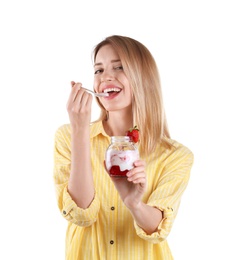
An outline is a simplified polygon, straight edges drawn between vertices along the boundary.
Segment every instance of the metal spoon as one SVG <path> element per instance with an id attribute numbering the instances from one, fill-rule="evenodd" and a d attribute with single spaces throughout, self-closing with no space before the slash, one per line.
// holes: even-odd
<path id="1" fill-rule="evenodd" d="M 92 94 L 96 96 L 97 97 L 105 97 L 110 95 L 107 93 L 97 93 L 89 89 L 83 88 L 83 89 Z"/>

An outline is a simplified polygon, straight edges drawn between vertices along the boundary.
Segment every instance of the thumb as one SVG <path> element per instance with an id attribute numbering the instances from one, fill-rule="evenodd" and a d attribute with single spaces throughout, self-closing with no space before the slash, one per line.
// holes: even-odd
<path id="1" fill-rule="evenodd" d="M 107 173 L 109 173 L 107 169 L 105 160 L 103 161 L 104 167 Z"/>
<path id="2" fill-rule="evenodd" d="M 71 86 L 72 88 L 75 84 L 75 82 L 73 81 L 71 81 Z"/>

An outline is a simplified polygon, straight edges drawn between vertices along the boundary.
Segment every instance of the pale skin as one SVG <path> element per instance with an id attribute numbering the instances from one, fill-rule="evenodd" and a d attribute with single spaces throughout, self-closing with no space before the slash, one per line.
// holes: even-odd
<path id="1" fill-rule="evenodd" d="M 92 95 L 83 90 L 81 83 L 71 82 L 72 88 L 67 104 L 67 109 L 69 116 L 72 131 L 71 134 L 71 171 L 68 186 L 68 191 L 78 206 L 85 209 L 90 205 L 94 198 L 95 194 L 95 189 L 93 179 L 90 154 L 90 129 Z M 112 98 L 100 98 L 101 103 L 109 113 L 109 120 L 103 122 L 104 129 L 109 136 L 116 135 L 123 135 L 127 130 L 133 126 L 132 112 L 132 95 L 130 86 L 127 78 L 123 70 L 120 59 L 115 51 L 109 44 L 100 48 L 96 57 L 94 69 L 95 73 L 94 82 L 94 90 L 101 93 L 106 88 L 116 87 L 121 90 L 119 94 Z M 147 184 L 147 180 L 145 170 L 145 161 L 139 160 L 134 163 L 134 168 L 127 173 L 127 178 L 111 178 L 123 202 L 130 212 L 136 222 L 147 234 L 151 234 L 156 231 L 158 226 L 162 219 L 162 213 L 159 209 L 150 206 L 142 202 L 142 198 L 145 192 Z"/>

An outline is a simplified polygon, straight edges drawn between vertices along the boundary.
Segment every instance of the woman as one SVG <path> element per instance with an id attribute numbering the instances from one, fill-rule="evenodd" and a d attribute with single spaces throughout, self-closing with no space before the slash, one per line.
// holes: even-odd
<path id="1" fill-rule="evenodd" d="M 66 260 L 85 259 L 102 259 L 106 260 L 117 259 L 142 259 L 159 259 L 168 260 L 173 258 L 166 239 L 170 231 L 178 210 L 182 195 L 188 183 L 190 172 L 193 162 L 193 154 L 187 147 L 170 138 L 164 111 L 159 77 L 156 64 L 150 52 L 143 44 L 129 37 L 115 35 L 106 38 L 95 47 L 93 55 L 94 61 L 94 92 L 108 92 L 110 96 L 97 98 L 101 111 L 100 119 L 90 125 L 91 115 L 92 95 L 82 88 L 82 84 L 73 82 L 67 105 L 70 123 L 61 126 L 56 132 L 55 138 L 54 177 L 59 208 L 63 216 L 69 222 L 66 237 Z M 138 145 L 140 159 L 135 161 L 133 169 L 128 172 L 125 178 L 118 178 L 110 177 L 104 165 L 105 151 L 109 145 L 111 136 L 123 136 L 134 124 L 138 126 L 140 139 Z"/>

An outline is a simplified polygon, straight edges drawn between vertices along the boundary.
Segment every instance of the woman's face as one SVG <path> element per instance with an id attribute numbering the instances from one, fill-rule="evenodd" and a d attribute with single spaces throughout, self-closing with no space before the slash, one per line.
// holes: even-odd
<path id="1" fill-rule="evenodd" d="M 97 92 L 105 92 L 109 93 L 109 97 L 101 97 L 100 101 L 104 107 L 108 111 L 113 111 L 125 109 L 131 109 L 132 101 L 132 95 L 130 85 L 128 80 L 125 74 L 119 57 L 117 53 L 110 44 L 109 44 L 100 48 L 96 56 L 94 67 L 94 90 Z"/>

